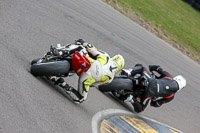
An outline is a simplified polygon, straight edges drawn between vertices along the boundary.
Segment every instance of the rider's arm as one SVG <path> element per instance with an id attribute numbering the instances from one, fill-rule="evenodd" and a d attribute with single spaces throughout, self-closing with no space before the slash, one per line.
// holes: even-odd
<path id="1" fill-rule="evenodd" d="M 150 65 L 149 67 L 150 71 L 154 71 L 158 72 L 161 76 L 160 78 L 167 77 L 172 78 L 172 75 L 168 72 L 164 70 L 163 69 L 163 68 L 158 65 Z"/>
<path id="2" fill-rule="evenodd" d="M 136 74 L 142 73 L 143 72 L 143 68 L 145 68 L 141 65 L 136 65 L 138 66 L 133 67 L 131 73 L 132 76 Z"/>
<path id="3" fill-rule="evenodd" d="M 172 75 L 168 72 L 164 70 L 161 68 L 160 69 L 159 68 L 157 72 L 162 76 L 160 77 L 167 77 L 171 79 L 172 79 Z"/>
<path id="4" fill-rule="evenodd" d="M 100 56 L 108 56 L 108 54 L 106 52 L 99 50 L 96 48 L 95 47 L 95 46 L 89 43 L 84 43 L 83 45 L 86 49 L 88 53 L 89 53 L 94 57 L 96 58 Z"/>
<path id="5" fill-rule="evenodd" d="M 80 46 L 79 46 L 76 48 L 72 49 L 68 51 L 69 50 L 64 51 L 64 55 L 68 55 L 67 56 L 72 54 L 76 52 L 76 51 L 80 51 L 84 48 Z"/>
<path id="6" fill-rule="evenodd" d="M 59 50 L 61 52 L 60 55 L 65 56 L 71 55 L 72 54 L 76 52 L 76 51 L 80 51 L 84 48 L 81 46 L 79 46 L 73 49 L 67 50 L 61 50 L 63 49 Z"/>
<path id="7" fill-rule="evenodd" d="M 171 95 L 167 97 L 165 97 L 161 99 L 155 101 L 151 101 L 151 106 L 158 107 L 159 107 L 163 104 L 167 103 L 173 100 L 174 98 L 174 94 Z"/>
<path id="8" fill-rule="evenodd" d="M 137 64 L 131 69 L 122 69 L 121 74 L 122 75 L 132 76 L 130 75 L 134 76 L 136 74 L 141 74 L 148 73 L 149 74 L 148 70 L 141 64 Z"/>
<path id="9" fill-rule="evenodd" d="M 88 52 L 90 57 L 96 60 L 98 58 L 96 57 L 103 56 L 109 56 L 106 52 L 99 50 L 96 48 L 95 47 L 95 46 L 91 44 L 86 42 L 82 39 L 78 39 L 75 43 L 75 44 L 80 45 L 81 45 L 86 48 L 87 52 Z"/>
<path id="10" fill-rule="evenodd" d="M 141 64 L 137 64 L 131 69 L 128 70 L 130 71 L 132 72 L 130 72 L 132 76 L 136 74 L 142 74 L 145 70 L 146 72 L 146 68 Z"/>
<path id="11" fill-rule="evenodd" d="M 68 55 L 70 55 L 76 52 L 77 51 L 79 51 L 83 49 L 84 48 L 80 46 L 76 48 L 69 51 Z"/>
<path id="12" fill-rule="evenodd" d="M 150 74 L 146 68 L 146 67 L 143 66 L 145 65 L 137 64 L 136 64 L 134 68 L 132 70 L 131 74 L 132 76 L 136 74 L 140 74 L 144 75 L 148 78 L 151 78 Z"/>

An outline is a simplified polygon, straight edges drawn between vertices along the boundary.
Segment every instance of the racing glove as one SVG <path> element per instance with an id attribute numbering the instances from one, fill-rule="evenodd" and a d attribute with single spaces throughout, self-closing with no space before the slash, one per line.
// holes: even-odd
<path id="1" fill-rule="evenodd" d="M 75 41 L 75 44 L 78 45 L 82 45 L 86 42 L 82 39 L 79 39 Z"/>
<path id="2" fill-rule="evenodd" d="M 79 39 L 76 41 L 75 42 L 76 45 L 81 45 L 86 48 L 92 48 L 93 46 L 91 44 L 84 41 L 82 40 L 84 39 Z"/>
<path id="3" fill-rule="evenodd" d="M 149 65 L 149 70 L 152 71 L 158 71 L 159 68 L 162 68 L 158 65 Z"/>
<path id="4" fill-rule="evenodd" d="M 120 74 L 123 75 L 125 75 L 129 77 L 130 75 L 131 77 L 131 73 L 132 69 L 126 70 L 128 69 L 122 69 Z"/>

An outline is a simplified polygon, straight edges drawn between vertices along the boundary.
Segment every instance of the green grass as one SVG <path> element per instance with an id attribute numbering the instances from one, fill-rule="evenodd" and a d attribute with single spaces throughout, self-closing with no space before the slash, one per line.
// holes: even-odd
<path id="1" fill-rule="evenodd" d="M 116 1 L 134 12 L 138 15 L 142 17 L 146 22 L 158 28 L 164 32 L 167 35 L 175 42 L 181 45 L 181 47 L 187 48 L 191 53 L 196 55 L 200 57 L 200 12 L 193 9 L 190 5 L 186 3 L 181 0 L 114 0 L 116 4 Z"/>

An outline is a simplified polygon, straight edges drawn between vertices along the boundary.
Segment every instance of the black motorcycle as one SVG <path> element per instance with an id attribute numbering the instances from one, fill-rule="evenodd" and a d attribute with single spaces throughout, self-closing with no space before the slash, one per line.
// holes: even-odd
<path id="1" fill-rule="evenodd" d="M 147 91 L 146 87 L 142 85 L 145 84 L 143 83 L 148 84 L 148 80 L 143 76 L 140 74 L 136 74 L 136 75 L 129 77 L 125 75 L 123 75 L 115 76 L 115 77 L 111 83 L 107 85 L 103 85 L 98 87 L 100 91 L 105 92 L 111 92 L 113 96 L 114 96 L 123 101 L 124 100 L 128 97 L 127 96 L 131 95 L 135 98 L 142 102 L 148 98 Z M 156 78 L 156 77 L 152 72 L 151 78 Z"/>

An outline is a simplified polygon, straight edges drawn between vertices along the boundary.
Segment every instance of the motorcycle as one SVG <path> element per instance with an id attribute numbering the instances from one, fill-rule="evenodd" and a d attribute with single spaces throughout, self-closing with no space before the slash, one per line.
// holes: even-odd
<path id="1" fill-rule="evenodd" d="M 156 100 L 157 99 L 153 98 L 148 97 L 147 92 L 147 90 L 145 86 L 142 85 L 147 84 L 148 84 L 148 82 L 145 77 L 140 74 L 137 74 L 133 76 L 129 76 L 123 75 L 115 76 L 115 77 L 111 83 L 107 85 L 103 85 L 98 87 L 98 89 L 102 92 L 109 92 L 115 97 L 122 101 L 124 101 L 127 97 L 127 96 L 131 95 L 139 101 L 143 103 L 144 102 L 149 99 L 154 100 Z M 151 77 L 152 78 L 157 78 L 152 72 Z M 147 106 L 146 104 L 145 107 Z"/>
<path id="2" fill-rule="evenodd" d="M 64 46 L 62 46 L 59 44 L 58 43 L 56 47 L 52 46 L 50 46 L 50 50 L 41 58 L 37 58 L 32 60 L 31 62 L 31 66 L 30 70 L 33 75 L 36 76 L 42 76 L 46 77 L 50 76 L 65 77 L 74 75 L 75 73 L 79 76 L 83 74 L 82 73 L 87 71 L 90 68 L 91 64 L 89 60 L 88 60 L 86 56 L 87 52 L 85 48 L 81 45 L 75 43 L 73 44 L 68 44 Z"/>

